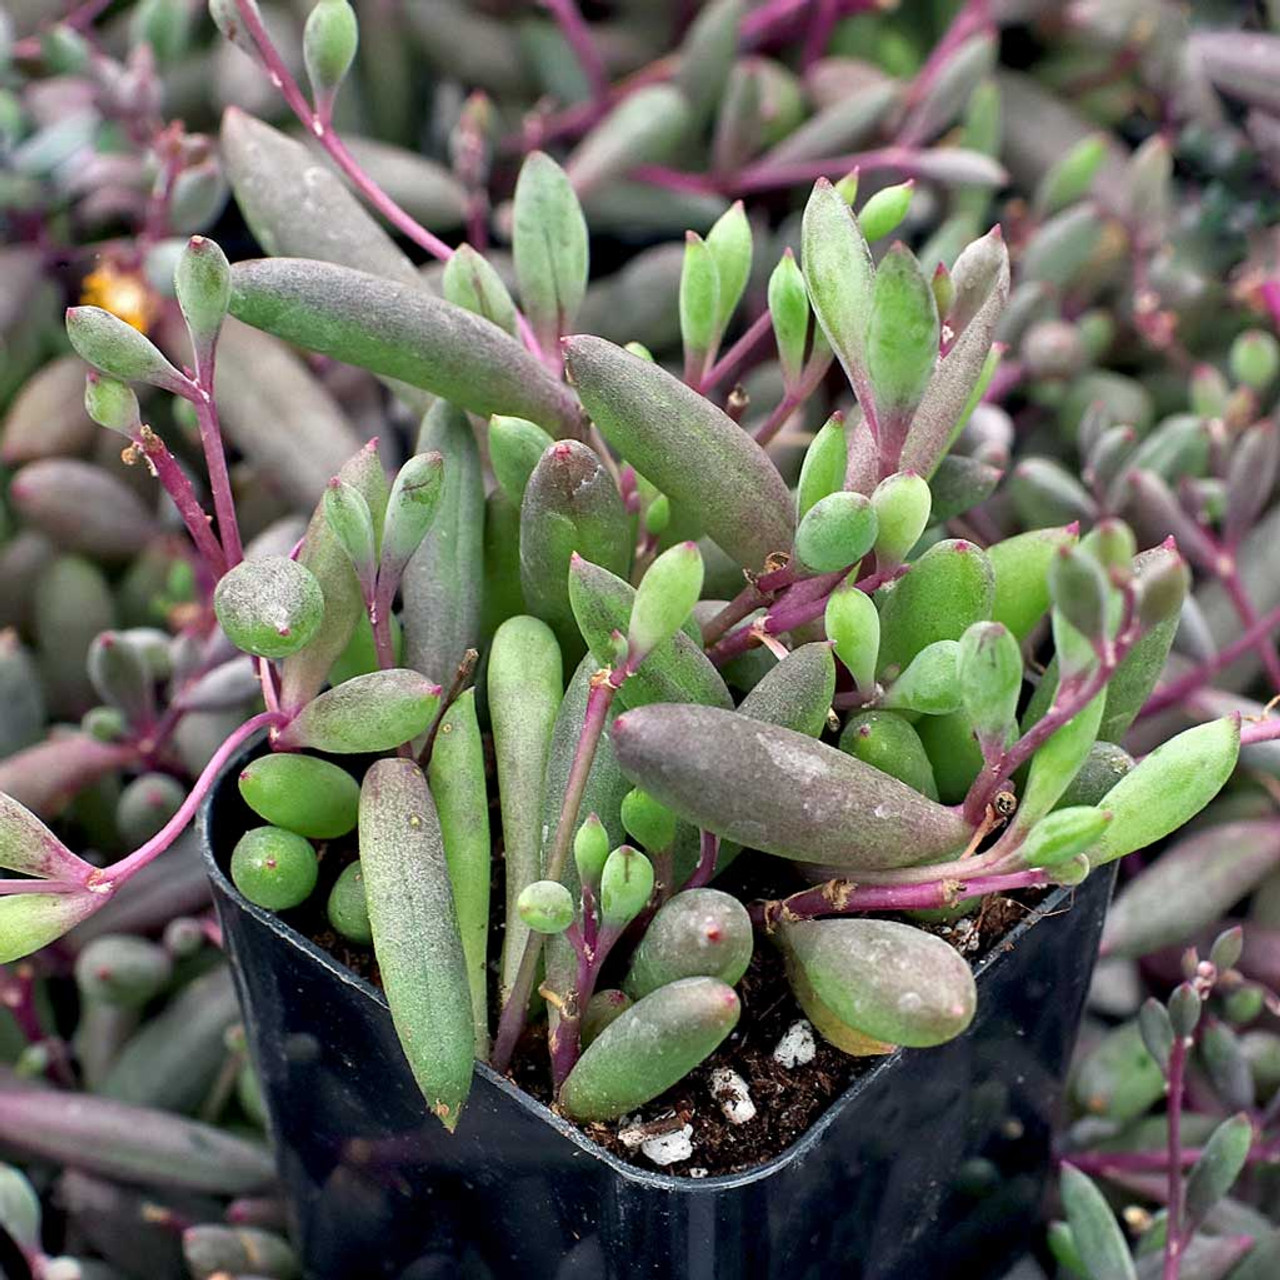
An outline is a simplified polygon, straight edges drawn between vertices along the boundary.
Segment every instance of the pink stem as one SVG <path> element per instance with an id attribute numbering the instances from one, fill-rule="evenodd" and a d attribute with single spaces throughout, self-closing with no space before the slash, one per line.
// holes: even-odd
<path id="1" fill-rule="evenodd" d="M 1227 646 L 1182 676 L 1157 690 L 1139 712 L 1139 718 L 1148 717 L 1179 703 L 1188 695 L 1196 691 L 1212 680 L 1215 676 L 1254 647 L 1260 639 L 1265 638 L 1280 625 L 1280 605 L 1258 619 Z"/>
<path id="2" fill-rule="evenodd" d="M 1230 568 L 1220 573 L 1220 578 L 1242 623 L 1248 628 L 1256 627 L 1259 620 L 1240 575 L 1233 555 L 1229 560 Z M 1265 667 L 1272 694 L 1280 692 L 1280 659 L 1268 633 L 1264 632 L 1254 646 Z"/>
<path id="3" fill-rule="evenodd" d="M 1260 289 L 1261 300 L 1269 313 L 1273 326 L 1280 331 L 1280 279 L 1272 279 L 1263 283 Z"/>
<path id="4" fill-rule="evenodd" d="M 1247 722 L 1242 725 L 1240 740 L 1241 746 L 1245 746 L 1274 740 L 1280 737 L 1280 717 L 1270 717 L 1262 720 Z"/>
<path id="5" fill-rule="evenodd" d="M 438 260 L 445 261 L 452 256 L 454 250 L 396 204 L 362 168 L 339 136 L 321 120 L 311 106 L 278 52 L 250 0 L 236 0 L 238 13 L 259 51 L 272 83 L 281 92 L 290 108 L 366 200 L 401 233 Z M 524 345 L 550 368 L 548 355 L 541 350 L 525 316 L 518 310 L 515 317 Z"/>
<path id="6" fill-rule="evenodd" d="M 919 159 L 923 153 L 920 148 L 901 146 L 887 146 L 867 151 L 814 160 L 783 162 L 763 161 L 742 171 L 729 185 L 731 191 L 725 194 L 743 195 L 793 186 L 814 181 L 821 177 L 838 178 L 856 168 L 865 174 L 887 169 L 899 171 L 907 177 L 919 176 Z M 650 168 L 643 167 L 634 171 L 632 176 L 661 185 L 669 185 L 674 171 L 662 170 L 655 176 Z M 708 190 L 707 185 L 699 187 L 685 186 L 685 190 Z"/>
<path id="7" fill-rule="evenodd" d="M 24 879 L 14 878 L 0 878 L 0 897 L 28 893 L 47 893 L 62 894 L 84 891 L 85 885 L 71 881 L 31 878 Z"/>
<path id="8" fill-rule="evenodd" d="M 810 12 L 810 18 L 801 57 L 801 67 L 806 70 L 823 56 L 835 25 L 839 16 L 840 7 L 839 0 L 814 0 Z"/>
<path id="9" fill-rule="evenodd" d="M 685 889 L 698 888 L 707 885 L 714 875 L 720 846 L 719 836 L 703 829 L 700 833 L 700 855 L 697 865 L 685 885 Z"/>
<path id="10" fill-rule="evenodd" d="M 190 398 L 196 410 L 197 420 L 227 568 L 232 569 L 243 560 L 243 552 L 218 415 L 213 396 L 213 368 L 211 359 L 207 371 L 207 379 L 194 387 L 194 394 Z"/>
<path id="11" fill-rule="evenodd" d="M 148 428 L 144 428 L 134 439 L 135 446 L 144 456 L 177 509 L 187 530 L 212 577 L 217 581 L 226 571 L 226 556 L 210 526 L 208 516 L 199 502 L 189 479 L 162 440 Z"/>
<path id="12" fill-rule="evenodd" d="M 602 102 L 607 98 L 609 90 L 608 75 L 601 55 L 588 25 L 583 18 L 576 0 L 542 0 L 543 4 L 552 14 L 589 83 L 593 101 Z"/>
<path id="13" fill-rule="evenodd" d="M 990 25 L 989 0 L 967 0 L 935 47 L 912 83 L 907 99 L 907 107 L 912 110 L 925 98 L 958 48 L 977 32 Z M 920 140 L 914 127 L 918 121 L 908 119 L 907 126 L 900 135 L 900 142 L 914 143 Z"/>
<path id="14" fill-rule="evenodd" d="M 90 877 L 89 886 L 96 884 L 118 885 L 128 879 L 171 845 L 191 821 L 204 798 L 223 768 L 245 742 L 261 729 L 284 724 L 288 719 L 283 713 L 266 711 L 251 718 L 230 734 L 219 747 L 197 779 L 186 799 L 173 816 L 155 836 L 126 857 Z"/>
<path id="15" fill-rule="evenodd" d="M 738 368 L 752 353 L 756 347 L 772 330 L 772 317 L 766 308 L 728 350 L 710 368 L 703 379 L 702 390 L 708 392 L 737 372 Z"/>

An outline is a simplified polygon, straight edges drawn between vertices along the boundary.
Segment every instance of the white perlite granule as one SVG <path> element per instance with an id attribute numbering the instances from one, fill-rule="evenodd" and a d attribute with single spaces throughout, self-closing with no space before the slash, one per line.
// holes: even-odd
<path id="1" fill-rule="evenodd" d="M 711 1091 L 727 1120 L 734 1125 L 742 1125 L 756 1117 L 757 1109 L 750 1095 L 748 1085 L 741 1075 L 729 1068 L 723 1067 L 713 1070 L 711 1077 Z"/>
<path id="2" fill-rule="evenodd" d="M 657 1165 L 666 1166 L 689 1159 L 693 1155 L 694 1145 L 692 1139 L 693 1130 L 691 1125 L 686 1124 L 678 1131 L 652 1138 L 642 1143 L 641 1151 L 648 1159 Z"/>
<path id="3" fill-rule="evenodd" d="M 789 1069 L 809 1063 L 816 1056 L 816 1044 L 812 1025 L 808 1020 L 802 1019 L 794 1022 L 776 1046 L 772 1056 L 782 1066 Z"/>

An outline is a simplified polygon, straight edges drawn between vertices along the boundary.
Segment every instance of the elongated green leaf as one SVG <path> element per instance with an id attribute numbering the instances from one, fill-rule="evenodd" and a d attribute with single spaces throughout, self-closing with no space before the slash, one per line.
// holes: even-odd
<path id="1" fill-rule="evenodd" d="M 819 1000 L 844 1024 L 887 1044 L 927 1047 L 952 1039 L 970 1025 L 976 1006 L 976 989 L 970 965 L 943 939 L 901 923 L 869 919 L 827 919 L 780 923 L 777 936 L 790 965 L 797 965 Z"/>
<path id="2" fill-rule="evenodd" d="M 289 749 L 305 748 L 332 753 L 369 753 L 390 750 L 426 731 L 435 713 L 442 689 L 416 671 L 393 668 L 359 676 L 325 692 L 306 705 L 277 735 L 277 746 Z"/>
<path id="3" fill-rule="evenodd" d="M 525 616 L 507 620 L 495 635 L 489 657 L 488 692 L 501 806 L 507 906 L 501 973 L 504 993 L 515 980 L 529 929 L 516 913 L 517 898 L 526 885 L 542 878 L 542 821 L 545 777 L 551 738 L 563 691 L 562 657 L 553 631 L 539 619 Z"/>
<path id="4" fill-rule="evenodd" d="M 995 543 L 986 550 L 995 574 L 995 597 L 991 615 L 994 620 L 1004 624 L 1020 642 L 1025 640 L 1034 626 L 1049 608 L 1048 570 L 1056 548 L 1076 542 L 1077 533 L 1068 526 L 1056 528 L 1035 529 Z"/>
<path id="5" fill-rule="evenodd" d="M 29 955 L 59 938 L 90 915 L 106 900 L 104 896 L 85 890 L 57 893 L 22 893 L 0 897 L 0 963 L 10 963 Z"/>
<path id="6" fill-rule="evenodd" d="M 793 532 L 793 503 L 784 481 L 759 445 L 719 409 L 658 366 L 642 360 L 605 341 L 580 334 L 565 342 L 568 373 L 593 420 L 607 439 L 647 479 L 672 500 L 697 512 L 711 538 L 743 567 L 758 571 L 770 554 L 790 549 Z"/>
<path id="7" fill-rule="evenodd" d="M 1247 1114 L 1241 1113 L 1227 1119 L 1213 1132 L 1187 1178 L 1186 1189 L 1186 1209 L 1189 1229 L 1194 1230 L 1219 1200 L 1228 1193 L 1243 1170 L 1254 1138 L 1253 1126 Z"/>
<path id="8" fill-rule="evenodd" d="M 931 763 L 915 728 L 896 712 L 878 710 L 860 713 L 850 718 L 839 738 L 839 748 L 881 771 L 905 783 L 931 800 L 938 800 L 938 790 Z"/>
<path id="9" fill-rule="evenodd" d="M 476 1057 L 485 1058 L 488 1052 L 487 965 L 491 872 L 489 808 L 486 790 L 484 750 L 475 707 L 476 691 L 468 688 L 443 712 L 428 767 L 428 782 L 437 807 L 471 993 Z"/>
<path id="10" fill-rule="evenodd" d="M 1063 1166 L 1061 1178 L 1061 1194 L 1075 1246 L 1091 1280 L 1137 1280 L 1137 1272 L 1122 1231 L 1107 1201 L 1089 1177 L 1069 1164 Z"/>
<path id="11" fill-rule="evenodd" d="M 360 856 L 376 953 L 384 990 L 402 1048 L 430 1110 L 452 1132 L 470 1090 L 475 1037 L 465 955 L 450 885 L 449 870 L 436 808 L 423 775 L 412 761 L 386 758 L 373 764 L 363 782 L 360 809 Z"/>
<path id="12" fill-rule="evenodd" d="M 692 116 L 686 95 L 670 83 L 643 86 L 626 95 L 582 140 L 567 160 L 566 171 L 579 197 L 584 198 L 638 165 L 665 162 L 673 153 L 689 130 Z"/>
<path id="13" fill-rule="evenodd" d="M 684 819 L 742 844 L 799 861 L 855 869 L 909 866 L 940 858 L 965 847 L 970 829 L 958 815 L 858 759 L 788 729 L 765 725 L 734 712 L 699 706 L 656 705 L 629 711 L 616 720 L 610 737 L 622 768 L 635 782 Z"/>
<path id="14" fill-rule="evenodd" d="M 83 883 L 92 870 L 91 866 L 75 855 L 29 810 L 8 795 L 0 794 L 0 868 L 44 879 Z"/>
<path id="15" fill-rule="evenodd" d="M 1149 754 L 1106 795 L 1106 806 L 1114 818 L 1098 845 L 1090 853 L 1090 862 L 1096 867 L 1151 844 L 1183 826 L 1212 800 L 1229 778 L 1235 766 L 1241 741 L 1239 716 L 1228 716 L 1180 733 Z"/>
<path id="16" fill-rule="evenodd" d="M 417 453 L 436 451 L 443 457 L 444 473 L 443 490 L 432 524 L 405 568 L 401 588 L 407 664 L 448 688 L 467 650 L 480 643 L 484 579 L 484 501 L 482 465 L 475 436 L 465 414 L 452 405 L 439 401 L 425 416 L 417 442 Z"/>
<path id="17" fill-rule="evenodd" d="M 237 264 L 233 269 L 231 312 L 240 320 L 309 349 L 431 391 L 465 409 L 485 415 L 504 413 L 530 418 L 557 436 L 580 434 L 580 413 L 569 395 L 521 345 L 487 321 L 414 287 L 327 263 L 301 259 L 267 259 Z"/>
<path id="18" fill-rule="evenodd" d="M 570 562 L 575 553 L 619 575 L 628 572 L 632 548 L 631 524 L 614 481 L 595 453 L 588 446 L 572 441 L 560 441 L 546 450 L 526 484 L 521 507 L 520 544 L 521 585 L 529 611 L 552 626 L 567 660 L 576 663 L 585 648 L 570 603 L 569 584 Z"/>
<path id="19" fill-rule="evenodd" d="M 712 1053 L 737 1024 L 741 1005 L 732 988 L 712 977 L 688 977 L 659 988 L 620 1015 L 587 1048 L 567 1078 L 560 1093 L 560 1106 L 575 1119 L 601 1121 L 618 1117 L 665 1091 Z"/>
<path id="20" fill-rule="evenodd" d="M 694 702 L 726 708 L 732 707 L 732 699 L 720 675 L 699 644 L 680 631 L 654 648 L 637 671 L 628 678 L 617 695 L 623 706 L 632 707 L 659 702 Z M 571 562 L 569 578 L 570 597 L 576 621 L 599 666 L 609 666 L 613 661 L 612 632 L 627 633 L 636 592 L 628 583 L 601 567 L 576 556 Z"/>
<path id="21" fill-rule="evenodd" d="M 551 351 L 561 335 L 567 331 L 585 294 L 589 268 L 589 246 L 587 226 L 570 180 L 557 163 L 540 150 L 526 156 L 516 186 L 513 207 L 513 254 L 521 301 L 541 345 Z"/>
<path id="22" fill-rule="evenodd" d="M 938 360 L 939 320 L 932 290 L 910 250 L 896 243 L 877 268 L 871 314 L 866 335 L 867 370 L 876 399 L 876 412 L 891 419 L 911 413 L 918 403 Z"/>
<path id="23" fill-rule="evenodd" d="M 714 888 L 697 888 L 675 894 L 658 910 L 634 953 L 624 986 L 628 995 L 635 1001 L 676 980 L 699 976 L 715 977 L 732 988 L 745 973 L 753 952 L 753 929 L 747 911 L 735 897 Z"/>
<path id="24" fill-rule="evenodd" d="M 831 644 L 817 642 L 798 646 L 780 662 L 751 690 L 738 708 L 740 714 L 817 738 L 825 730 L 835 691 L 836 671 Z"/>

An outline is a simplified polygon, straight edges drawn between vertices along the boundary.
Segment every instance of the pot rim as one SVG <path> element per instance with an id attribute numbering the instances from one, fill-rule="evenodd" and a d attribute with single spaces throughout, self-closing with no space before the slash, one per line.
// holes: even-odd
<path id="1" fill-rule="evenodd" d="M 773 1158 L 748 1170 L 699 1178 L 643 1169 L 619 1158 L 536 1098 L 479 1059 L 473 1064 L 477 1075 L 575 1145 L 581 1153 L 605 1164 L 617 1175 L 652 1188 L 696 1194 L 730 1190 L 764 1179 L 813 1150 L 842 1111 L 893 1069 L 907 1052 L 927 1052 L 898 1047 L 853 1081 L 800 1137 Z M 390 1016 L 389 1006 L 382 992 L 273 913 L 249 901 L 238 890 L 219 864 L 211 836 L 212 812 L 231 773 L 240 770 L 261 748 L 264 735 L 249 740 L 242 751 L 228 761 L 199 807 L 195 825 L 206 870 L 218 891 L 261 925 L 326 970 L 331 977 L 381 1007 Z M 975 983 L 980 983 L 987 971 L 1010 960 L 1018 943 L 1041 921 L 1071 908 L 1078 886 L 1058 886 L 987 950 L 973 967 Z"/>

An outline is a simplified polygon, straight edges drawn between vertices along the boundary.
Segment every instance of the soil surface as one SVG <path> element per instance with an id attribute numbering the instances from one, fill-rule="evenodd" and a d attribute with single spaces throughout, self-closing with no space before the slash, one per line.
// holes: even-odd
<path id="1" fill-rule="evenodd" d="M 848 1057 L 813 1033 L 787 982 L 780 953 L 768 943 L 758 944 L 748 972 L 738 986 L 743 1012 L 736 1030 L 707 1061 L 668 1091 L 621 1121 L 581 1126 L 584 1133 L 622 1159 L 643 1168 L 694 1178 L 745 1171 L 780 1155 L 796 1141 L 856 1078 L 872 1070 L 881 1059 Z M 377 963 L 371 950 L 336 935 L 324 913 L 329 891 L 344 867 L 357 856 L 354 842 L 350 838 L 319 845 L 319 885 L 306 904 L 282 917 L 363 978 L 380 987 Z M 991 951 L 1043 895 L 1039 893 L 990 898 L 979 913 L 950 924 L 915 924 L 943 937 L 974 963 Z M 551 1104 L 544 1021 L 531 1025 L 517 1050 L 511 1076 L 523 1089 L 546 1104 Z M 798 886 L 760 878 L 780 873 L 773 860 L 745 856 L 717 882 L 745 901 L 792 891 Z M 725 1110 L 744 1114 L 723 1082 L 725 1068 L 740 1077 L 756 1113 L 747 1121 L 733 1124 Z M 620 980 L 623 961 L 617 956 L 605 967 L 601 988 Z M 494 901 L 502 901 L 501 859 L 495 860 Z M 801 1049 L 799 1055 L 774 1054 L 784 1040 Z M 501 943 L 500 927 L 491 942 L 491 955 L 497 957 Z M 674 1142 L 678 1159 L 666 1165 L 662 1161 Z"/>

